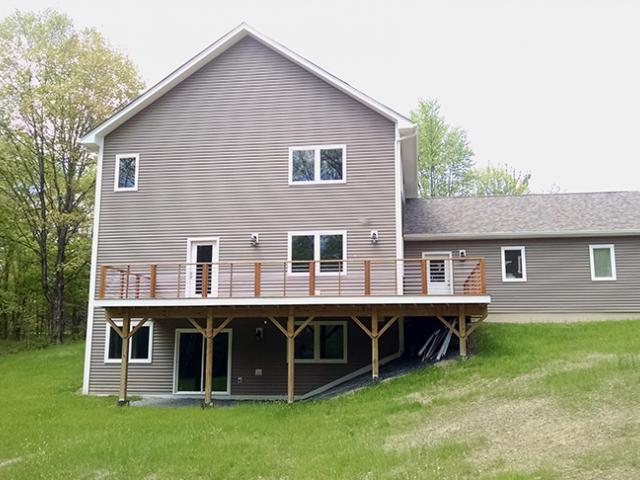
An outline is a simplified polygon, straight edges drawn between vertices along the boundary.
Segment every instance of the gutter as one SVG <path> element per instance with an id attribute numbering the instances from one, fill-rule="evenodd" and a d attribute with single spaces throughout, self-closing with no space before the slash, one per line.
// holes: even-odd
<path id="1" fill-rule="evenodd" d="M 535 231 L 513 232 L 497 232 L 488 234 L 470 233 L 450 233 L 438 234 L 416 233 L 404 234 L 404 241 L 427 241 L 450 240 L 472 240 L 495 239 L 516 239 L 539 238 L 566 238 L 589 237 L 603 237 L 612 236 L 616 237 L 625 236 L 640 236 L 640 230 L 636 229 L 622 229 L 608 231 L 596 230 L 580 230 L 560 232 L 556 231 Z"/>

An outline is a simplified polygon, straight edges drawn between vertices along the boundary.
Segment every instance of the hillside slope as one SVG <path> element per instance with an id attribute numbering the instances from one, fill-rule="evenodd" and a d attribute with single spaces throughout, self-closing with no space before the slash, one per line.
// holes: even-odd
<path id="1" fill-rule="evenodd" d="M 336 399 L 294 404 L 243 404 L 232 408 L 202 409 L 116 408 L 114 398 L 81 397 L 83 344 L 77 344 L 0 356 L 0 478 L 105 478 L 370 479 L 394 478 L 407 479 L 640 479 L 640 321 L 560 325 L 484 325 L 475 334 L 473 358 L 428 368 Z"/>

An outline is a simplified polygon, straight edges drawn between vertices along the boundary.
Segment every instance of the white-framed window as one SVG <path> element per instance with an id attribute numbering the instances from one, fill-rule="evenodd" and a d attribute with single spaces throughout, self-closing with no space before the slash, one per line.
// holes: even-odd
<path id="1" fill-rule="evenodd" d="M 502 276 L 503 282 L 527 282 L 525 246 L 507 246 L 501 248 Z"/>
<path id="2" fill-rule="evenodd" d="M 295 363 L 347 363 L 347 322 L 340 320 L 323 320 L 319 321 L 313 321 L 295 338 Z M 299 325 L 303 322 L 295 322 Z"/>
<path id="3" fill-rule="evenodd" d="M 321 146 L 298 146 L 289 148 L 289 185 L 304 184 L 346 183 L 347 161 L 346 145 L 323 145 Z"/>
<path id="4" fill-rule="evenodd" d="M 129 363 L 151 363 L 152 359 L 153 329 L 153 321 L 148 321 L 129 339 Z M 105 344 L 104 363 L 121 363 L 122 346 L 123 340 L 113 328 L 107 322 L 106 327 Z M 130 328 L 133 329 L 140 321 L 130 321 Z M 114 322 L 118 327 L 122 327 L 122 321 L 114 320 Z"/>
<path id="5" fill-rule="evenodd" d="M 139 154 L 121 154 L 116 155 L 115 170 L 115 178 L 114 191 L 136 191 L 138 187 Z"/>
<path id="6" fill-rule="evenodd" d="M 317 275 L 330 274 L 346 274 L 347 264 L 341 260 L 347 260 L 347 231 L 315 231 L 289 232 L 288 243 L 289 274 L 309 274 L 309 261 L 326 261 L 325 263 L 317 262 L 315 266 Z"/>
<path id="7" fill-rule="evenodd" d="M 607 281 L 616 280 L 617 276 L 616 272 L 615 249 L 614 244 L 601 244 L 599 245 L 589 245 L 590 259 L 591 277 L 592 281 Z"/>

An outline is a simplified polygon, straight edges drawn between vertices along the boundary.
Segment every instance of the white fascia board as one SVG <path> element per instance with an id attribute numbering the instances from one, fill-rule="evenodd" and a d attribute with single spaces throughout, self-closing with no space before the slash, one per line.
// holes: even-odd
<path id="1" fill-rule="evenodd" d="M 565 238 L 623 236 L 633 236 L 640 235 L 640 230 L 633 229 L 623 230 L 599 231 L 588 231 L 590 230 L 560 232 L 556 231 L 540 231 L 518 232 L 498 232 L 490 234 L 465 233 L 449 234 L 404 234 L 404 241 L 430 241 L 453 240 L 474 240 L 497 239 L 519 239 L 542 238 Z"/>
<path id="2" fill-rule="evenodd" d="M 407 129 L 414 128 L 414 124 L 407 118 L 368 96 L 284 46 L 270 39 L 246 24 L 242 23 L 188 61 L 115 114 L 81 138 L 79 142 L 91 148 L 97 148 L 98 139 L 103 137 L 153 102 L 243 38 L 249 35 L 353 98 L 357 100 L 392 121 L 401 129 Z"/>
<path id="3" fill-rule="evenodd" d="M 145 307 L 217 306 L 256 306 L 291 305 L 296 306 L 319 305 L 371 305 L 392 304 L 396 305 L 411 304 L 488 304 L 492 301 L 489 295 L 390 295 L 384 296 L 303 297 L 288 297 L 256 298 L 252 297 L 242 298 L 193 298 L 167 299 L 95 300 L 95 306 L 104 308 Z"/>

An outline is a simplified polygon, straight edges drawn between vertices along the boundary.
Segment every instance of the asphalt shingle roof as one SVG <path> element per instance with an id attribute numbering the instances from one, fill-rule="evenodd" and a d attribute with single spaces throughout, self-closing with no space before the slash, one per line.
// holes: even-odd
<path id="1" fill-rule="evenodd" d="M 404 213 L 404 235 L 463 236 L 476 237 L 515 234 L 519 235 L 534 234 L 567 234 L 583 232 L 640 232 L 640 191 L 612 192 L 557 194 L 539 194 L 519 196 L 487 197 L 469 197 L 426 199 L 408 199 Z"/>

